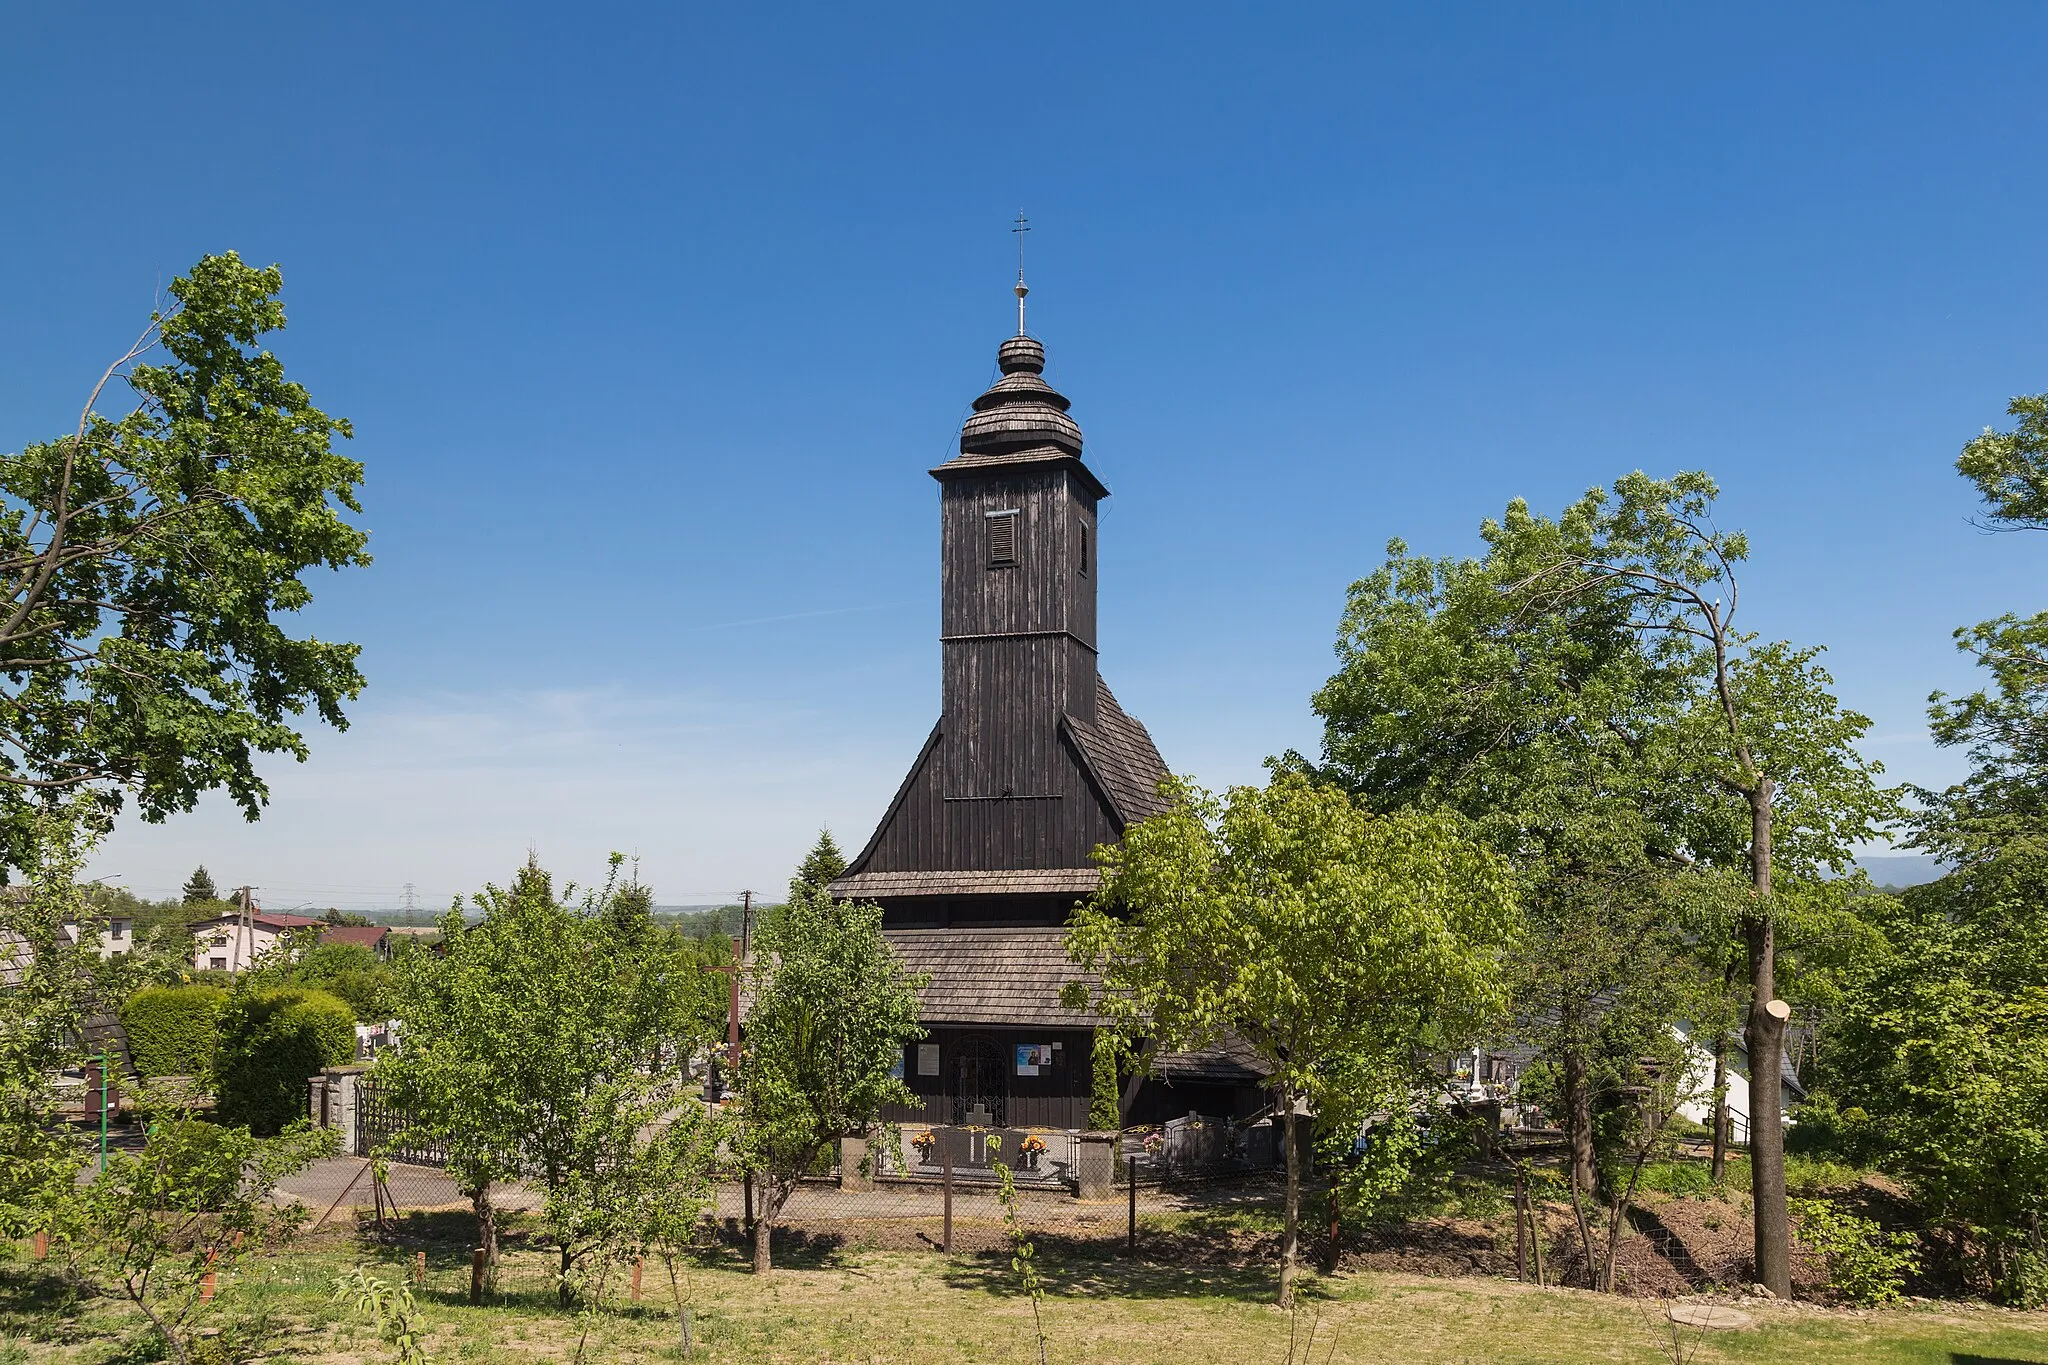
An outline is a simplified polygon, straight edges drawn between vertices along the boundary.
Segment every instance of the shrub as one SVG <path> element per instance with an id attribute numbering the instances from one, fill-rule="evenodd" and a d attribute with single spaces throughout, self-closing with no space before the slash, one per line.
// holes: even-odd
<path id="1" fill-rule="evenodd" d="M 344 1001 L 324 991 L 300 988 L 238 990 L 230 997 L 221 1016 L 215 1075 L 218 1115 L 223 1123 L 246 1126 L 259 1135 L 272 1135 L 305 1112 L 307 1080 L 325 1067 L 352 1061 L 355 1055 L 354 1012 Z"/>
<path id="2" fill-rule="evenodd" d="M 1093 1037 L 1091 1098 L 1089 1120 L 1090 1128 L 1099 1131 L 1119 1130 L 1122 1126 L 1120 1110 L 1121 1093 L 1117 1073 L 1117 1054 L 1113 1035 L 1106 1030 L 1097 1030 Z"/>
<path id="3" fill-rule="evenodd" d="M 395 1010 L 396 973 L 369 949 L 356 943 L 320 943 L 308 950 L 286 970 L 286 979 L 277 983 L 324 990 L 349 1003 L 360 1023 L 375 1023 L 390 1018 Z"/>
<path id="4" fill-rule="evenodd" d="M 1678 1195 L 1705 1195 L 1713 1189 L 1710 1166 L 1703 1162 L 1679 1160 L 1645 1162 L 1638 1183 L 1638 1189 Z M 1617 1187 L 1625 1185 L 1628 1179 L 1627 1167 L 1619 1167 L 1608 1175 L 1609 1184 Z"/>
<path id="5" fill-rule="evenodd" d="M 1816 1093 L 1793 1109 L 1793 1122 L 1785 1129 L 1785 1144 L 1788 1154 L 1813 1156 L 1866 1165 L 1875 1156 L 1875 1134 L 1868 1115 L 1861 1107 L 1840 1107 L 1832 1097 L 1824 1093 Z"/>
<path id="6" fill-rule="evenodd" d="M 1785 1179 L 1788 1191 L 1796 1195 L 1814 1197 L 1853 1189 L 1862 1182 L 1863 1173 L 1854 1167 L 1831 1160 L 1788 1154 L 1785 1163 Z"/>
<path id="7" fill-rule="evenodd" d="M 1789 1201 L 1798 1220 L 1797 1239 L 1825 1259 L 1830 1290 L 1846 1301 L 1866 1306 L 1895 1302 L 1901 1295 L 1905 1277 L 1920 1267 L 1915 1238 L 1909 1233 L 1886 1233 L 1872 1220 L 1856 1216 L 1827 1201 L 1800 1199 Z"/>
<path id="8" fill-rule="evenodd" d="M 145 1077 L 209 1075 L 213 1071 L 220 1016 L 229 993 L 214 986 L 190 985 L 167 987 L 149 987 L 135 993 L 121 1007 L 120 1014 L 136 1069 Z"/>

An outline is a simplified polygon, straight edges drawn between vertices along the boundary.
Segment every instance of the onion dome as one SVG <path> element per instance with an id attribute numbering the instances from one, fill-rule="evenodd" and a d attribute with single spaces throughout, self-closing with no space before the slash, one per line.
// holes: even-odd
<path id="1" fill-rule="evenodd" d="M 973 403 L 973 413 L 964 423 L 959 441 L 962 455 L 999 456 L 1036 448 L 1052 447 L 1076 458 L 1082 453 L 1082 433 L 1068 414 L 1069 400 L 1052 388 L 1042 377 L 1046 356 L 1041 342 L 1021 334 L 1004 341 L 997 357 L 1002 376 Z"/>

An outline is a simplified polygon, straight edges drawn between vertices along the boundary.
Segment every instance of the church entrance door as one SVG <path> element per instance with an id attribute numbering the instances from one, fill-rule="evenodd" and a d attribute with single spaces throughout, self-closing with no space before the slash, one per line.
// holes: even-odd
<path id="1" fill-rule="evenodd" d="M 1007 1126 L 1008 1073 L 1002 1048 L 986 1033 L 964 1036 L 956 1046 L 951 1076 L 950 1117 L 954 1125 L 974 1124 L 998 1128 Z"/>

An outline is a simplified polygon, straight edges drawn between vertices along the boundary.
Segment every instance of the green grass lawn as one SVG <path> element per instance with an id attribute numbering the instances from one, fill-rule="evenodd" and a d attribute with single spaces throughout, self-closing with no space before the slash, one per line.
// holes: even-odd
<path id="1" fill-rule="evenodd" d="M 1270 1306 L 1272 1280 L 1263 1270 L 1173 1266 L 1106 1257 L 1042 1264 L 1049 1288 L 1043 1309 L 1051 1362 L 1280 1362 L 1313 1329 L 1315 1362 L 1651 1362 L 1671 1359 L 1658 1305 L 1493 1280 L 1358 1274 L 1313 1280 L 1294 1319 Z M 1005 1258 L 894 1252 L 806 1253 L 765 1281 L 743 1271 L 736 1253 L 718 1251 L 686 1272 L 698 1360 L 718 1362 L 1035 1361 L 1030 1302 L 1016 1293 Z M 591 1362 L 682 1358 L 665 1275 L 648 1265 L 644 1303 L 588 1318 L 555 1305 L 549 1254 L 538 1247 L 510 1251 L 499 1303 L 481 1309 L 466 1304 L 467 1253 L 459 1240 L 428 1244 L 428 1273 L 418 1301 L 435 1362 L 568 1361 L 586 1327 Z M 1693 1359 L 1702 1362 L 2048 1362 L 2048 1316 L 1943 1304 L 1855 1314 L 1784 1306 L 1756 1308 L 1754 1328 L 1706 1335 Z M 390 1361 L 393 1352 L 328 1300 L 336 1275 L 359 1263 L 394 1281 L 413 1264 L 413 1247 L 377 1247 L 335 1230 L 244 1268 L 206 1313 L 238 1358 L 344 1363 Z M 55 1282 L 18 1259 L 0 1267 L 0 1365 L 107 1365 L 155 1358 L 138 1317 L 114 1304 L 68 1302 Z"/>

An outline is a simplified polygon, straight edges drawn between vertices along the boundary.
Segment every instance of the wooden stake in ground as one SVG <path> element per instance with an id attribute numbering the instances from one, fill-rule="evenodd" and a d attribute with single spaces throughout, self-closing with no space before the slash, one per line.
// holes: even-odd
<path id="1" fill-rule="evenodd" d="M 1514 1200 L 1516 1223 L 1516 1247 L 1518 1280 L 1524 1282 L 1528 1280 L 1528 1237 L 1527 1233 L 1528 1203 L 1522 1170 L 1518 1166 L 1515 1173 L 1515 1185 Z"/>
<path id="2" fill-rule="evenodd" d="M 474 1305 L 481 1305 L 483 1301 L 486 1264 L 486 1248 L 476 1247 L 472 1254 L 472 1275 L 470 1287 L 470 1302 Z"/>

